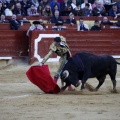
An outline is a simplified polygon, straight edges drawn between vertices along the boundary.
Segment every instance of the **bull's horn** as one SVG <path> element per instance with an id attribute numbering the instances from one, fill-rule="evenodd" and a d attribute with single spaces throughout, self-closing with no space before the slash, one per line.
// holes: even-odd
<path id="1" fill-rule="evenodd" d="M 69 72 L 66 70 L 65 70 L 62 75 L 62 78 L 65 79 L 69 76 Z"/>

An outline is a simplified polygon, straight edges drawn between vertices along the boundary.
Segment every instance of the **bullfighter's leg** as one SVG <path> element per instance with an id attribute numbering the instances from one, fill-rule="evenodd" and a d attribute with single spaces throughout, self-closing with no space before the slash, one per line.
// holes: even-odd
<path id="1" fill-rule="evenodd" d="M 104 82 L 106 78 L 106 75 L 102 75 L 104 76 L 98 77 L 97 78 L 99 82 L 98 86 L 95 88 L 95 91 L 97 91 L 101 86 Z"/>
<path id="2" fill-rule="evenodd" d="M 64 83 L 62 79 L 61 80 L 61 85 L 63 88 L 64 84 Z"/>

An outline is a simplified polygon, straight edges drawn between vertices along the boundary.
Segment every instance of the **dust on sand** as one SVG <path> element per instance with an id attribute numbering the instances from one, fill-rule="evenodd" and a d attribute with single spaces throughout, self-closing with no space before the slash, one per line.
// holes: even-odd
<path id="1" fill-rule="evenodd" d="M 0 68 L 0 120 L 54 120 L 120 120 L 120 66 L 118 66 L 117 79 L 117 87 L 118 93 L 111 93 L 112 85 L 112 83 L 108 75 L 105 82 L 99 90 L 98 92 L 90 92 L 89 89 L 83 90 L 85 91 L 79 91 L 80 87 L 76 88 L 75 87 L 75 91 L 71 91 L 65 90 L 64 92 L 57 94 L 46 94 L 43 92 L 29 81 L 25 73 L 31 67 L 27 63 L 22 61 L 23 62 L 14 62 L 14 64 L 10 64 L 6 66 Z M 89 78 L 88 83 L 94 87 L 96 87 L 98 83 L 99 82 L 95 79 L 90 79 Z M 51 62 L 50 66 L 50 70 L 52 75 L 53 75 L 56 68 L 56 66 L 52 67 L 53 65 Z M 58 83 L 59 87 L 61 85 L 59 79 Z"/>

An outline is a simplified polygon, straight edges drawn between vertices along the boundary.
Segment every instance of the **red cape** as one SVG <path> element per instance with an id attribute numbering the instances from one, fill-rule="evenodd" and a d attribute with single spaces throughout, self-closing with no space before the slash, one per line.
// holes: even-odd
<path id="1" fill-rule="evenodd" d="M 53 79 L 50 74 L 50 72 L 48 66 L 49 65 L 45 65 L 41 66 L 34 66 L 30 67 L 30 68 L 26 73 L 27 76 L 30 81 L 37 86 L 43 91 L 46 93 L 55 93 L 56 94 L 60 92 L 60 88 L 59 87 Z"/>

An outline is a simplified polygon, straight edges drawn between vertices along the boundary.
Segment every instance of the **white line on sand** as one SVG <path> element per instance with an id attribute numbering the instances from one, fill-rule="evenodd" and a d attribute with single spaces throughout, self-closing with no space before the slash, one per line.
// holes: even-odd
<path id="1" fill-rule="evenodd" d="M 18 98 L 22 98 L 27 97 L 32 95 L 27 94 L 25 95 L 13 96 L 5 97 L 2 99 L 11 99 Z"/>
<path id="2" fill-rule="evenodd" d="M 21 98 L 26 97 L 31 95 L 21 95 L 19 96 L 12 96 L 7 98 Z"/>
<path id="3" fill-rule="evenodd" d="M 19 98 L 23 98 L 34 95 L 32 94 L 27 94 L 25 95 L 13 96 L 9 96 L 2 98 L 5 99 L 14 99 Z M 45 93 L 39 93 L 39 95 L 43 94 Z"/>

